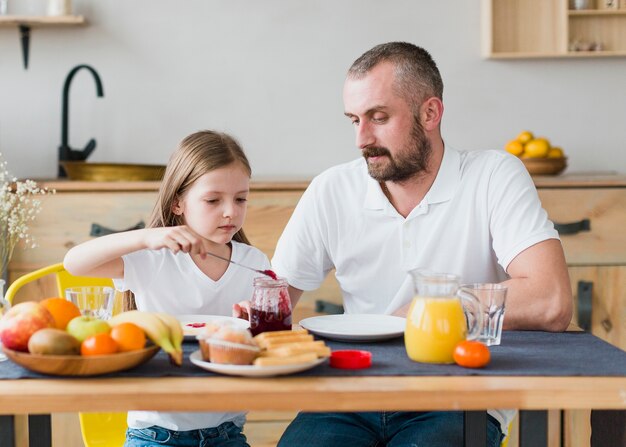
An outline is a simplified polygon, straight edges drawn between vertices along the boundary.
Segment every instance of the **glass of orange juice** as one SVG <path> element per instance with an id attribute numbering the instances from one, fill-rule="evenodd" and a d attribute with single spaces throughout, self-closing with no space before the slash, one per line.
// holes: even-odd
<path id="1" fill-rule="evenodd" d="M 414 282 L 416 292 L 406 318 L 405 345 L 409 358 L 414 361 L 426 363 L 453 363 L 453 352 L 456 345 L 463 340 L 476 338 L 482 326 L 482 314 L 479 300 L 470 293 L 459 289 L 459 277 L 451 274 L 429 272 L 422 270 L 415 270 L 410 272 Z"/>

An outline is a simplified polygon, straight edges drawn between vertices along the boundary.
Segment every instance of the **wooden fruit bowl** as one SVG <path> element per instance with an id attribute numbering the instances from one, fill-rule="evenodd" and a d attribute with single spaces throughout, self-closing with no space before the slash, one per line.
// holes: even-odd
<path id="1" fill-rule="evenodd" d="M 521 158 L 521 160 L 524 164 L 531 175 L 556 175 L 562 172 L 567 166 L 567 157 L 562 157 L 560 158 Z"/>
<path id="2" fill-rule="evenodd" d="M 151 359 L 159 350 L 159 346 L 150 346 L 141 350 L 107 355 L 91 356 L 69 355 L 37 355 L 16 351 L 3 347 L 3 351 L 9 359 L 23 367 L 32 371 L 45 374 L 64 376 L 92 376 L 126 370 L 137 366 Z"/>

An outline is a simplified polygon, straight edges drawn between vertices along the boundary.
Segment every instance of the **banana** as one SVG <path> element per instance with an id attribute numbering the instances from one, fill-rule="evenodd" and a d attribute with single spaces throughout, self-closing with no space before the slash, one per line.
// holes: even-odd
<path id="1" fill-rule="evenodd" d="M 184 335 L 182 326 L 179 320 L 175 317 L 169 314 L 165 313 L 155 313 L 155 315 L 163 321 L 168 327 L 170 331 L 170 340 L 172 343 L 173 347 L 179 350 L 182 350 L 182 344 L 184 339 Z"/>
<path id="2" fill-rule="evenodd" d="M 122 323 L 129 322 L 133 323 L 140 327 L 146 334 L 151 341 L 163 349 L 169 356 L 172 363 L 178 366 L 182 365 L 182 348 L 173 346 L 170 337 L 170 328 L 154 313 L 133 310 L 131 311 L 123 312 L 111 318 L 108 322 L 112 327 Z"/>

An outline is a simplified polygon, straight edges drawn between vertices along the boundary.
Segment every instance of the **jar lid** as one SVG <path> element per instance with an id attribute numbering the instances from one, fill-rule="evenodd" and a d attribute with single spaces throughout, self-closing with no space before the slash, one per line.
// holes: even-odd
<path id="1" fill-rule="evenodd" d="M 335 368 L 344 369 L 358 369 L 369 368 L 372 363 L 372 356 L 371 352 L 362 350 L 339 350 L 331 352 L 330 361 L 330 366 Z"/>

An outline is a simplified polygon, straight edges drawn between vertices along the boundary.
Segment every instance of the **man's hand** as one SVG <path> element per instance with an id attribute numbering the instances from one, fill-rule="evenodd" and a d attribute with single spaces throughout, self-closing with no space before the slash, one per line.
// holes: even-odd
<path id="1" fill-rule="evenodd" d="M 250 319 L 250 300 L 246 300 L 240 302 L 233 305 L 232 312 L 232 317 L 243 319 L 249 321 Z"/>
<path id="2" fill-rule="evenodd" d="M 407 304 L 402 306 L 393 312 L 391 315 L 396 316 L 402 317 L 406 317 L 408 313 L 411 303 L 409 303 Z"/>

